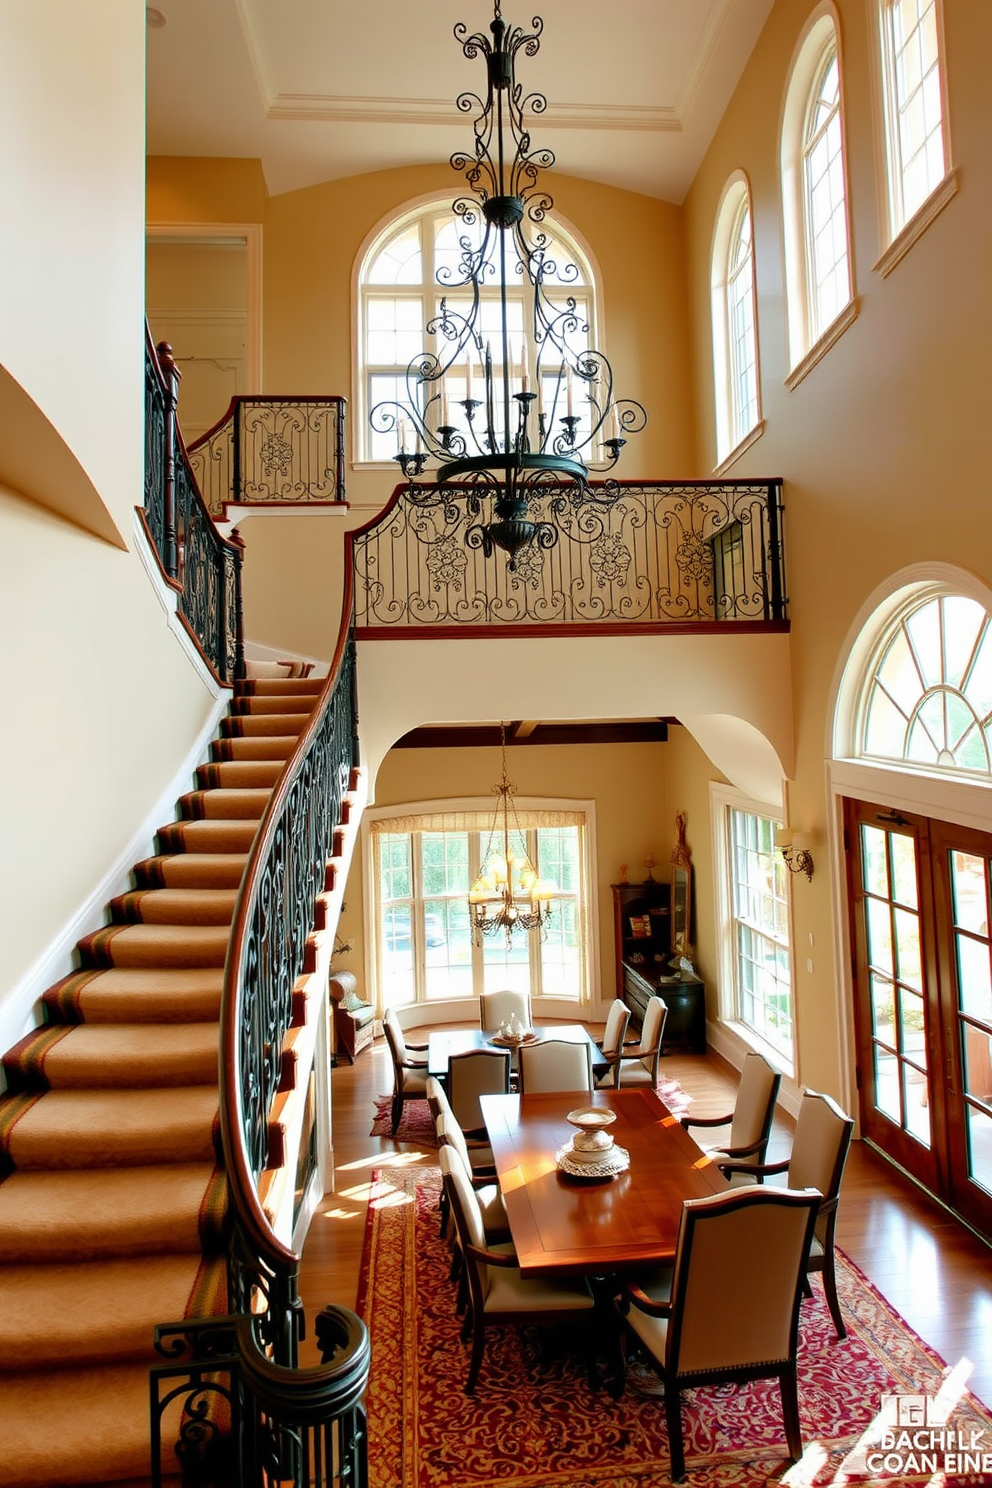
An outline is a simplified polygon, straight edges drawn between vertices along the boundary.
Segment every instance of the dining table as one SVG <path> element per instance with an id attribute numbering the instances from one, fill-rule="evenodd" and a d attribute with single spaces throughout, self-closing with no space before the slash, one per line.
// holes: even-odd
<path id="1" fill-rule="evenodd" d="M 684 1200 L 723 1192 L 730 1186 L 712 1159 L 697 1145 L 653 1090 L 602 1088 L 594 1092 L 482 1095 L 481 1105 L 521 1275 L 526 1277 L 615 1276 L 673 1262 Z M 566 1120 L 569 1113 L 593 1107 L 606 1108 L 616 1117 L 606 1129 L 629 1155 L 628 1169 L 608 1178 L 575 1178 L 559 1168 L 557 1158 L 578 1129 Z"/>
<path id="2" fill-rule="evenodd" d="M 483 1049 L 510 1048 L 512 1070 L 516 1070 L 516 1046 L 500 1042 L 499 1035 L 476 1028 L 436 1030 L 428 1034 L 428 1073 L 443 1081 L 447 1077 L 450 1056 Z M 533 1028 L 531 1042 L 554 1040 L 588 1044 L 594 1077 L 604 1074 L 609 1065 L 602 1052 L 583 1025 L 559 1024 Z"/>

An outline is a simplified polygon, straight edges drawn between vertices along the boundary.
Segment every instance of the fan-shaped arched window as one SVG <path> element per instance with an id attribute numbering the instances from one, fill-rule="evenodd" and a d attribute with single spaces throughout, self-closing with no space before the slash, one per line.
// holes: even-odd
<path id="1" fill-rule="evenodd" d="M 965 595 L 945 594 L 927 598 L 909 608 L 890 624 L 879 647 L 864 689 L 858 741 L 862 755 L 924 768 L 992 775 L 992 617 L 982 604 Z"/>
<path id="2" fill-rule="evenodd" d="M 755 284 L 750 197 L 746 179 L 739 174 L 728 184 L 719 210 L 714 237 L 711 276 L 718 461 L 725 460 L 760 422 L 760 404 L 755 303 Z"/>
<path id="3" fill-rule="evenodd" d="M 472 288 L 462 286 L 463 239 L 476 243 L 481 223 L 469 224 L 453 213 L 450 198 L 401 211 L 374 235 L 358 265 L 356 415 L 353 421 L 357 460 L 387 462 L 398 452 L 396 431 L 374 432 L 369 425 L 369 412 L 379 404 L 405 402 L 410 395 L 406 368 L 422 351 L 440 351 L 425 327 L 439 313 L 442 296 L 453 310 L 466 313 Z M 540 227 L 547 241 L 543 254 L 543 279 L 553 303 L 559 285 L 561 309 L 571 297 L 576 303 L 569 344 L 577 350 L 600 343 L 596 323 L 596 285 L 592 264 L 561 220 L 544 219 Z M 551 405 L 554 399 L 554 369 L 543 368 L 547 388 L 537 387 L 534 332 L 525 315 L 526 276 L 518 263 L 507 270 L 509 357 L 515 366 L 525 359 L 532 388 Z M 472 372 L 463 359 L 446 377 L 446 422 L 460 428 L 465 416 L 460 402 L 473 396 Z M 493 282 L 482 287 L 481 334 L 490 331 L 494 371 L 501 369 L 500 286 Z"/>

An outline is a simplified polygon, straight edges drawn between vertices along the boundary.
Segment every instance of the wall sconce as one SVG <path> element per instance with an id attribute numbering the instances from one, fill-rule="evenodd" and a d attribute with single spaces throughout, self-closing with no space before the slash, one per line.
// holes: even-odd
<path id="1" fill-rule="evenodd" d="M 775 835 L 775 846 L 779 849 L 790 872 L 805 874 L 807 881 L 811 881 L 814 869 L 813 861 L 810 849 L 813 839 L 812 834 L 796 832 L 788 828 L 778 828 Z"/>

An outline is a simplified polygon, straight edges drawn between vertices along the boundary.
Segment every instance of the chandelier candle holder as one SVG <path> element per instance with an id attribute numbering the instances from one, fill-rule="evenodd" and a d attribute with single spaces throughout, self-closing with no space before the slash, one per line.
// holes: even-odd
<path id="1" fill-rule="evenodd" d="M 514 930 L 543 929 L 551 915 L 550 896 L 556 892 L 556 885 L 538 875 L 526 852 L 515 853 L 511 845 L 511 824 L 516 840 L 526 842 L 512 800 L 516 787 L 508 781 L 506 763 L 505 726 L 501 725 L 501 780 L 493 789 L 497 804 L 481 869 L 469 890 L 468 898 L 470 919 L 476 944 L 481 944 L 484 936 L 503 932 L 509 947 Z"/>
<path id="2" fill-rule="evenodd" d="M 472 192 L 451 205 L 459 225 L 457 266 L 438 269 L 437 281 L 446 292 L 426 330 L 438 349 L 421 351 L 407 366 L 405 400 L 379 402 L 369 414 L 373 430 L 397 433 L 397 464 L 410 485 L 406 496 L 415 504 L 435 506 L 442 500 L 434 490 L 419 491 L 413 483 L 431 467 L 439 485 L 463 485 L 469 516 L 482 518 L 484 497 L 492 497 L 493 520 L 475 522 L 466 529 L 465 543 L 489 556 L 498 547 L 507 553 L 512 571 L 519 551 L 533 543 L 548 549 L 558 541 L 555 525 L 539 519 L 531 504 L 548 499 L 560 509 L 613 504 L 619 489 L 610 481 L 593 490 L 588 477 L 613 468 L 628 438 L 646 425 L 646 412 L 638 402 L 615 397 L 612 367 L 603 353 L 588 346 L 589 328 L 572 289 L 581 281 L 577 265 L 561 261 L 543 224 L 554 200 L 538 184 L 539 172 L 555 164 L 551 150 L 533 148 L 526 119 L 546 111 L 546 97 L 536 92 L 525 94 L 514 73 L 518 53 L 532 58 L 538 52 L 544 21 L 535 16 L 529 32 L 506 23 L 496 0 L 490 38 L 458 23 L 453 32 L 467 59 L 485 58 L 487 76 L 485 92 L 460 94 L 455 107 L 471 117 L 474 140 L 472 152 L 456 152 L 450 159 Z M 524 329 L 508 315 L 508 284 L 525 285 Z M 498 326 L 483 334 L 482 306 L 495 304 L 489 289 L 497 292 Z M 449 375 L 453 384 L 465 397 L 451 396 Z"/>

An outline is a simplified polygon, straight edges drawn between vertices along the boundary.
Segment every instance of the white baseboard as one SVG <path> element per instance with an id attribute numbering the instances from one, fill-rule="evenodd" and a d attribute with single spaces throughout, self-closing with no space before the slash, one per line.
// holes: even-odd
<path id="1" fill-rule="evenodd" d="M 40 998 L 49 987 L 75 969 L 74 953 L 78 940 L 106 925 L 106 906 L 111 899 L 133 887 L 131 871 L 135 863 L 154 854 L 155 834 L 164 823 L 173 819 L 177 799 L 190 789 L 196 767 L 207 760 L 210 742 L 216 735 L 220 718 L 228 711 L 229 695 L 226 690 L 217 696 L 200 734 L 170 783 L 110 868 L 4 1000 L 0 1013 L 0 1051 L 6 1050 L 42 1023 Z"/>

